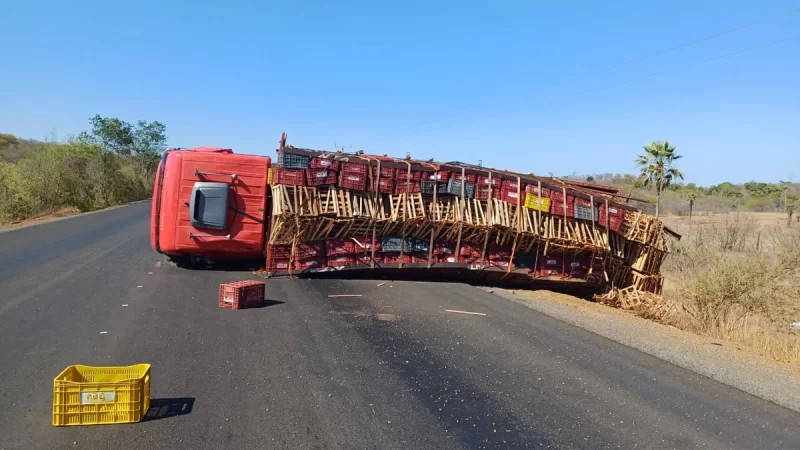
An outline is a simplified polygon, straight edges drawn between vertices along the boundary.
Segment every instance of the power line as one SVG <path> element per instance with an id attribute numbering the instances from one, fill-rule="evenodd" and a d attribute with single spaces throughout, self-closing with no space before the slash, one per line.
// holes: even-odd
<path id="1" fill-rule="evenodd" d="M 706 59 L 689 63 L 683 65 L 633 78 L 628 79 L 620 82 L 576 93 L 575 95 L 581 95 L 595 92 L 607 89 L 631 82 L 637 81 L 648 78 L 672 72 L 694 66 L 726 58 L 732 56 L 760 49 L 766 47 L 800 38 L 800 34 L 772 41 L 746 48 L 734 51 Z"/>
<path id="2" fill-rule="evenodd" d="M 707 63 L 770 46 L 800 38 L 800 35 L 794 35 L 789 37 L 778 39 L 754 46 L 730 52 L 702 60 L 693 62 L 637 77 L 632 78 L 597 88 L 566 95 L 566 97 L 583 95 L 609 89 L 615 87 L 637 81 L 672 72 L 690 67 Z M 507 111 L 449 124 L 441 126 L 431 127 L 416 132 L 390 138 L 390 140 L 394 140 L 413 135 L 425 133 L 437 130 L 451 128 L 455 126 L 463 125 L 493 118 L 513 112 L 507 109 Z"/>
<path id="3" fill-rule="evenodd" d="M 634 63 L 639 62 L 698 44 L 724 35 L 729 34 L 785 16 L 793 14 L 800 11 L 800 7 L 794 7 L 763 18 L 712 34 L 665 49 L 646 54 L 639 57 L 598 70 L 585 73 L 579 76 L 566 80 L 554 83 L 543 87 L 547 89 L 550 89 L 614 70 Z M 401 134 L 419 127 L 420 126 L 414 126 L 403 129 L 400 134 L 389 139 L 398 139 L 415 133 L 405 134 Z M 448 128 L 452 125 L 445 125 L 444 128 Z M 488 117 L 484 117 L 477 120 L 483 120 Z M 423 129 L 423 132 L 431 130 L 429 129 Z M 487 118 L 496 117 L 494 115 Z"/>
<path id="4" fill-rule="evenodd" d="M 732 28 L 709 35 L 672 47 L 641 56 L 594 72 L 589 72 L 585 74 L 557 84 L 556 86 L 580 80 L 595 75 L 601 74 L 622 67 L 681 49 L 695 45 L 721 36 L 732 33 L 757 25 L 767 22 L 774 19 L 795 13 L 800 11 L 800 7 L 790 9 Z"/>

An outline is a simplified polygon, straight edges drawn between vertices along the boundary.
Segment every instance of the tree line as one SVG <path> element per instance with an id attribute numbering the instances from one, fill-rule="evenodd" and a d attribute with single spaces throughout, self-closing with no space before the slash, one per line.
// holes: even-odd
<path id="1" fill-rule="evenodd" d="M 792 212 L 800 201 L 800 185 L 785 181 L 770 183 L 752 181 L 740 184 L 725 182 L 706 187 L 699 186 L 694 183 L 683 183 L 684 176 L 677 166 L 677 161 L 683 158 L 669 141 L 655 141 L 643 147 L 644 152 L 636 157 L 634 163 L 639 170 L 639 174 L 596 174 L 585 176 L 573 174 L 565 178 L 611 185 L 618 188 L 625 195 L 640 198 L 651 202 L 643 208 L 658 216 L 662 209 L 662 201 L 667 202 L 667 213 L 683 213 L 687 208 L 690 215 L 696 204 L 701 205 L 704 209 L 717 211 L 734 210 Z"/>
<path id="2" fill-rule="evenodd" d="M 90 119 L 91 129 L 60 142 L 39 141 L 22 139 L 10 134 L 0 134 L 0 222 L 14 222 L 68 208 L 72 208 L 84 212 L 149 198 L 152 194 L 153 179 L 162 151 L 166 144 L 166 126 L 158 121 L 149 122 L 141 120 L 133 124 L 118 119 L 96 115 Z"/>

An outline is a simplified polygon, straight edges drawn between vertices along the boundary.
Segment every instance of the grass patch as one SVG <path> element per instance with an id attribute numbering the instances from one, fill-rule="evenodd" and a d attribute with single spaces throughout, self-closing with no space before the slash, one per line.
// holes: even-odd
<path id="1" fill-rule="evenodd" d="M 791 329 L 791 323 L 800 321 L 800 226 L 788 227 L 754 213 L 741 213 L 706 217 L 694 223 L 689 220 L 664 221 L 684 235 L 682 241 L 673 244 L 672 252 L 662 269 L 667 281 L 664 292 L 665 301 L 681 304 L 683 313 L 670 316 L 668 323 L 682 329 L 741 344 L 776 360 L 795 364 L 800 362 L 800 332 Z"/>

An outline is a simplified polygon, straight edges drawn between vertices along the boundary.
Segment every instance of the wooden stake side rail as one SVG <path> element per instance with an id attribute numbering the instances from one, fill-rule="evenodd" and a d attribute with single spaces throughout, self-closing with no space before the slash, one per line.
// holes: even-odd
<path id="1" fill-rule="evenodd" d="M 269 243 L 295 246 L 300 242 L 342 238 L 360 238 L 405 237 L 428 241 L 429 245 L 427 268 L 443 266 L 433 263 L 433 244 L 440 240 L 456 244 L 457 255 L 463 245 L 470 244 L 482 249 L 483 258 L 478 267 L 489 267 L 486 257 L 490 244 L 511 249 L 511 262 L 504 270 L 507 275 L 518 272 L 512 268 L 515 255 L 541 251 L 543 255 L 568 254 L 572 252 L 591 253 L 603 268 L 602 279 L 608 286 L 619 289 L 629 287 L 659 295 L 663 287 L 663 277 L 658 272 L 668 253 L 662 224 L 642 213 L 628 211 L 619 234 L 592 222 L 561 215 L 556 215 L 525 207 L 519 199 L 516 204 L 491 197 L 487 200 L 465 199 L 461 196 L 413 193 L 387 194 L 349 190 L 331 186 L 310 187 L 306 186 L 276 185 L 272 187 L 272 218 Z M 374 256 L 369 268 L 382 267 L 374 262 Z M 401 263 L 398 268 L 411 266 Z"/>

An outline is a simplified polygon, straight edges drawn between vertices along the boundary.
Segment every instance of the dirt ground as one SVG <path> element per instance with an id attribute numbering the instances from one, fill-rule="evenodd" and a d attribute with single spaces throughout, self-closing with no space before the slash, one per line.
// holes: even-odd
<path id="1" fill-rule="evenodd" d="M 63 208 L 59 210 L 32 218 L 14 222 L 4 222 L 0 219 L 0 230 L 5 229 L 9 229 L 32 225 L 37 223 L 49 221 L 53 219 L 67 217 L 82 213 L 76 208 Z"/>

